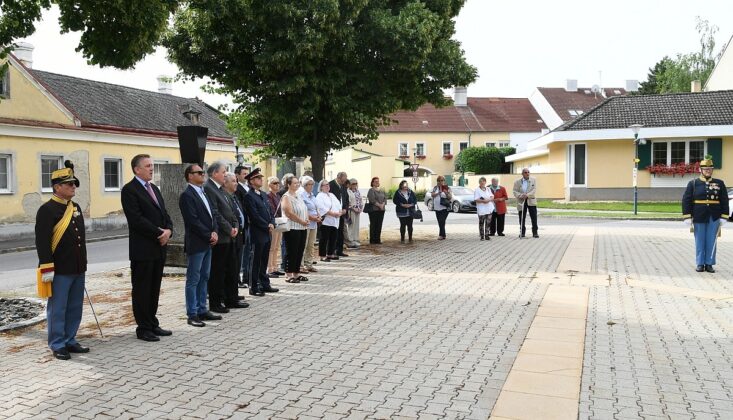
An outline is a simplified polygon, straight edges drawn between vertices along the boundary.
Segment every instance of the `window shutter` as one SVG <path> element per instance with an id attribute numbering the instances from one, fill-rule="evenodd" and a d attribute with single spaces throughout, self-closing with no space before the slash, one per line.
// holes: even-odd
<path id="1" fill-rule="evenodd" d="M 638 165 L 639 169 L 643 170 L 647 168 L 647 167 L 651 165 L 651 155 L 652 145 L 651 141 L 647 141 L 646 144 L 638 144 L 638 153 L 639 161 Z"/>
<path id="2" fill-rule="evenodd" d="M 712 157 L 715 169 L 719 169 L 722 168 L 722 138 L 709 138 L 707 141 L 707 151 Z"/>

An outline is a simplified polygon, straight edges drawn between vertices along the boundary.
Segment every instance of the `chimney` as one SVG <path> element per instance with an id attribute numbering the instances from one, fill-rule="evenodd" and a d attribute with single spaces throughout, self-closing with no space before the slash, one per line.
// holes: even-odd
<path id="1" fill-rule="evenodd" d="M 20 60 L 27 68 L 32 68 L 33 60 L 33 53 L 34 47 L 32 44 L 25 42 L 18 42 L 13 52 L 16 58 Z"/>
<path id="2" fill-rule="evenodd" d="M 577 83 L 577 79 L 566 79 L 566 85 L 565 90 L 568 92 L 577 92 L 578 90 Z"/>
<path id="3" fill-rule="evenodd" d="M 467 105 L 467 88 L 465 87 L 460 87 L 458 86 L 454 88 L 454 105 L 457 106 L 462 107 L 466 107 Z"/>
<path id="4" fill-rule="evenodd" d="M 697 93 L 701 92 L 701 81 L 699 80 L 693 80 L 691 83 L 691 92 Z"/>
<path id="5" fill-rule="evenodd" d="M 630 79 L 632 80 L 626 80 L 625 83 L 625 90 L 628 92 L 637 92 L 639 88 L 639 84 L 638 80 Z"/>
<path id="6" fill-rule="evenodd" d="M 158 85 L 158 92 L 165 94 L 172 95 L 173 92 L 172 87 L 172 77 L 165 75 L 160 75 L 157 77 Z"/>

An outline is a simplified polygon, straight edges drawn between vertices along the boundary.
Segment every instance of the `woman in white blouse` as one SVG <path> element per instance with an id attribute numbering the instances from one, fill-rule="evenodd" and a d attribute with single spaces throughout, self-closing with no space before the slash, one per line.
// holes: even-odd
<path id="1" fill-rule="evenodd" d="M 330 191 L 330 187 L 327 180 L 321 180 L 319 187 L 319 193 L 316 197 L 316 203 L 318 212 L 322 219 L 319 244 L 319 254 L 321 261 L 339 260 L 339 257 L 335 255 L 336 251 L 336 245 L 339 223 L 339 219 L 346 211 L 342 209 L 341 203 L 337 197 Z"/>
<path id="2" fill-rule="evenodd" d="M 283 213 L 288 219 L 288 224 L 289 230 L 283 233 L 286 249 L 286 257 L 285 264 L 286 282 L 291 283 L 297 283 L 308 280 L 306 276 L 299 275 L 307 234 L 306 229 L 309 223 L 307 207 L 298 193 L 298 189 L 300 185 L 298 178 L 294 176 L 286 180 L 286 184 L 287 189 L 283 195 L 281 202 Z"/>
<path id="3" fill-rule="evenodd" d="M 480 240 L 490 240 L 490 227 L 492 214 L 495 208 L 494 201 L 494 196 L 490 188 L 486 186 L 487 181 L 485 177 L 480 177 L 479 182 L 479 187 L 474 190 L 474 198 L 476 203 L 477 213 L 479 220 L 479 226 Z"/>

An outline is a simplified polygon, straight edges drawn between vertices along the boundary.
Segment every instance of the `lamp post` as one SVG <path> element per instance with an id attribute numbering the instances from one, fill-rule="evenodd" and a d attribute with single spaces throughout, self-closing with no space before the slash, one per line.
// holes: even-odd
<path id="1" fill-rule="evenodd" d="M 638 148 L 639 144 L 646 145 L 646 140 L 642 138 L 639 138 L 639 132 L 643 125 L 639 124 L 634 124 L 629 126 L 632 131 L 634 135 L 634 147 L 635 153 L 633 175 L 633 187 L 634 191 L 633 206 L 633 210 L 635 216 L 638 212 L 638 165 L 639 161 L 638 152 Z"/>
<path id="2" fill-rule="evenodd" d="M 235 150 L 235 159 L 237 166 L 242 164 L 244 159 L 243 158 L 239 153 L 239 145 L 238 138 L 234 137 L 232 140 Z"/>
<path id="3" fill-rule="evenodd" d="M 419 164 L 417 164 L 416 151 L 417 153 L 417 146 L 413 147 L 413 163 L 411 166 L 412 171 L 413 189 L 415 191 L 417 191 L 416 185 L 418 178 L 418 173 L 417 169 L 419 168 Z"/>

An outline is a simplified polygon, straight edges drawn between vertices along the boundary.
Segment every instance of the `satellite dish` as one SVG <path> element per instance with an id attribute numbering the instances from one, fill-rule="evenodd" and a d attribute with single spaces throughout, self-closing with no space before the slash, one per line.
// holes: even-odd
<path id="1" fill-rule="evenodd" d="M 591 89 L 591 92 L 595 93 L 599 93 L 600 91 L 600 86 L 596 84 L 594 84 Z"/>

